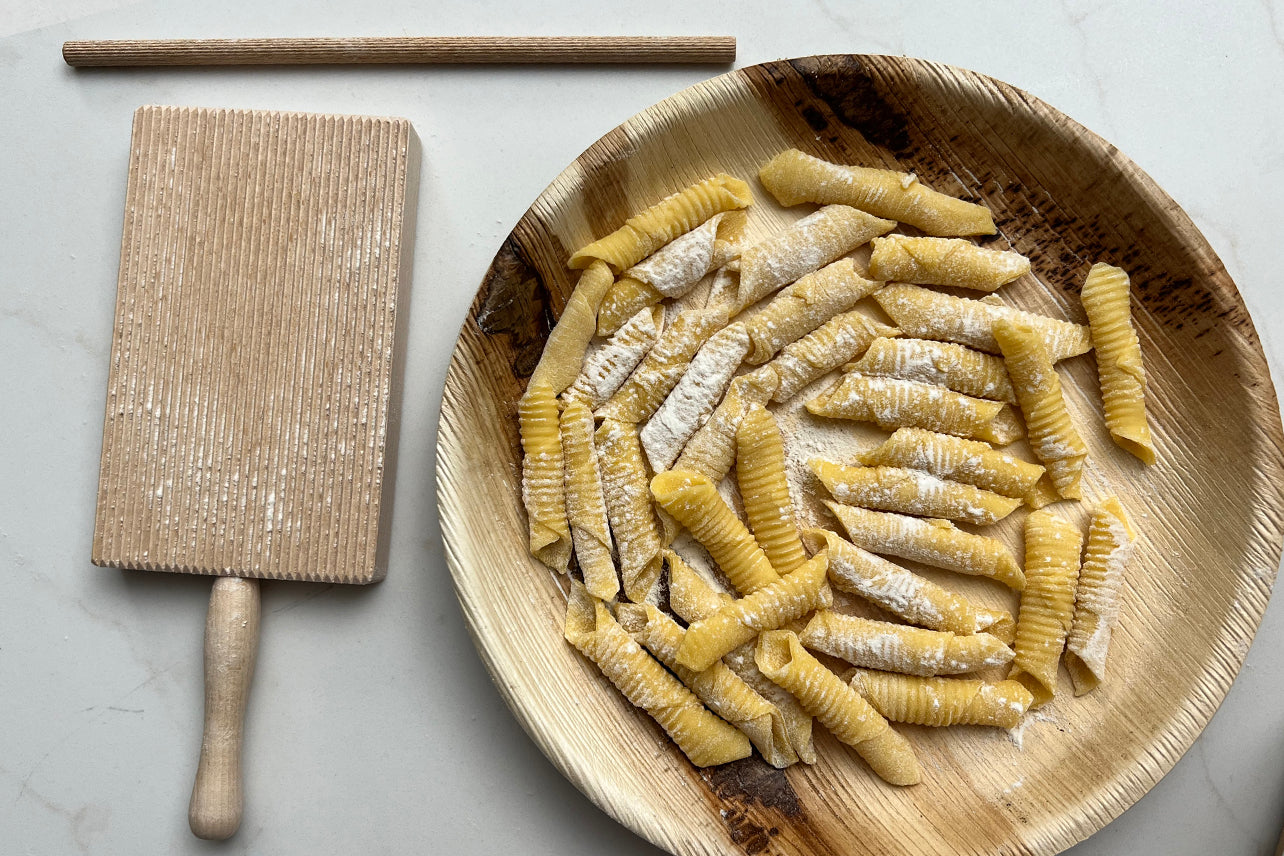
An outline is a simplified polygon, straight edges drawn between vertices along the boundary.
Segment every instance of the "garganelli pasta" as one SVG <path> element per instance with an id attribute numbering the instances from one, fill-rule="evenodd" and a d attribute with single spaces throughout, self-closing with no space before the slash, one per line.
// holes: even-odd
<path id="1" fill-rule="evenodd" d="M 999 357 L 974 350 L 959 344 L 922 339 L 880 338 L 873 341 L 860 359 L 852 365 L 852 369 L 867 375 L 891 377 L 939 385 L 972 397 L 990 399 L 1012 404 L 1017 403 L 1003 360 Z"/>
<path id="2" fill-rule="evenodd" d="M 1104 678 L 1108 650 L 1113 629 L 1118 619 L 1118 596 L 1125 568 L 1132 554 L 1136 536 L 1118 499 L 1112 496 L 1098 505 L 1092 512 L 1085 551 L 1076 589 L 1073 622 L 1067 639 L 1065 660 L 1075 688 L 1076 695 L 1082 695 L 1096 688 Z"/>
<path id="3" fill-rule="evenodd" d="M 775 371 L 779 382 L 771 400 L 782 402 L 791 398 L 807 386 L 831 371 L 861 356 L 876 338 L 899 335 L 896 330 L 871 319 L 859 311 L 851 311 L 836 316 L 806 336 L 788 345 L 767 365 Z"/>
<path id="4" fill-rule="evenodd" d="M 565 399 L 582 401 L 592 410 L 603 404 L 616 392 L 656 343 L 663 324 L 663 310 L 657 307 L 640 310 L 622 326 L 608 342 L 585 360 L 581 373 L 564 395 Z"/>
<path id="5" fill-rule="evenodd" d="M 754 536 L 774 568 L 780 573 L 789 573 L 804 563 L 807 559 L 798 531 L 785 470 L 783 438 L 773 416 L 763 406 L 755 406 L 744 416 L 736 436 L 736 464 L 737 476 L 748 522 Z"/>
<path id="6" fill-rule="evenodd" d="M 819 459 L 811 459 L 809 467 L 836 500 L 845 504 L 928 517 L 958 520 L 980 525 L 992 524 L 1005 517 L 1021 505 L 1021 500 L 1007 497 L 966 484 L 942 479 L 921 470 L 882 466 L 846 466 Z"/>
<path id="7" fill-rule="evenodd" d="M 955 238 L 891 236 L 873 239 L 869 271 L 873 279 L 925 285 L 953 286 L 987 292 L 991 292 L 1029 272 L 1030 261 L 1018 253 L 983 248 L 969 241 Z"/>
<path id="8" fill-rule="evenodd" d="M 1007 680 L 994 683 L 966 678 L 921 677 L 858 669 L 853 669 L 848 675 L 849 683 L 884 716 L 891 721 L 927 726 L 982 725 L 1010 729 L 1016 727 L 1033 701 L 1033 695 L 1019 681 Z"/>
<path id="9" fill-rule="evenodd" d="M 604 264 L 592 264 L 581 276 L 570 296 L 557 323 L 551 331 L 540 359 L 527 386 L 548 385 L 556 396 L 572 385 L 580 373 L 587 348 L 596 329 L 596 315 L 603 296 L 612 283 L 611 273 Z"/>
<path id="10" fill-rule="evenodd" d="M 988 444 L 915 428 L 899 428 L 880 446 L 859 456 L 859 461 L 867 466 L 892 466 L 919 469 L 942 478 L 973 485 L 979 488 L 1013 498 L 1023 498 L 1029 495 L 1044 472 L 1044 468 L 991 448 Z"/>
<path id="11" fill-rule="evenodd" d="M 777 294 L 762 311 L 745 322 L 752 345 L 746 361 L 754 365 L 765 363 L 782 348 L 814 330 L 839 313 L 846 310 L 881 287 L 881 283 L 865 279 L 856 270 L 851 258 L 843 258 L 804 276 Z"/>
<path id="12" fill-rule="evenodd" d="M 745 414 L 755 405 L 766 405 L 780 384 L 775 370 L 771 365 L 762 367 L 733 379 L 724 398 L 708 419 L 687 443 L 673 468 L 700 473 L 716 483 L 729 472 L 734 462 L 736 433 Z"/>
<path id="13" fill-rule="evenodd" d="M 649 488 L 649 478 L 645 465 L 636 426 L 605 419 L 595 433 L 604 496 L 611 528 L 618 551 L 620 575 L 625 596 L 636 603 L 644 599 L 660 575 L 662 568 L 662 543 Z"/>
<path id="14" fill-rule="evenodd" d="M 1093 265 L 1082 288 L 1081 300 L 1088 317 L 1095 350 L 1106 425 L 1116 443 L 1148 465 L 1153 465 L 1156 459 L 1153 440 L 1147 420 L 1145 406 L 1146 378 L 1138 338 L 1131 320 L 1129 278 L 1122 269 L 1099 263 Z"/>
<path id="15" fill-rule="evenodd" d="M 522 496 L 528 519 L 530 553 L 554 571 L 566 573 L 572 549 L 571 536 L 566 507 L 564 464 L 560 428 L 560 414 L 556 395 L 547 383 L 529 385 L 518 406 L 520 436 L 523 449 Z"/>
<path id="16" fill-rule="evenodd" d="M 937 631 L 836 613 L 830 610 L 822 610 L 815 613 L 799 636 L 805 647 L 837 657 L 856 666 L 919 676 L 951 675 L 1010 664 L 1014 653 L 998 638 L 983 632 L 962 635 L 947 631 Z"/>
<path id="17" fill-rule="evenodd" d="M 561 435 L 565 468 L 565 483 L 567 514 L 571 530 L 575 555 L 589 593 L 604 600 L 611 600 L 618 594 L 619 584 L 612 556 L 612 542 L 596 450 L 592 413 L 581 403 L 570 403 L 561 415 Z"/>
<path id="18" fill-rule="evenodd" d="M 1040 706 L 1051 700 L 1055 693 L 1058 666 L 1065 641 L 1071 625 L 1076 583 L 1079 572 L 1082 535 L 1075 525 L 1045 509 L 1032 512 L 1025 522 L 1026 586 L 1022 594 L 1016 630 L 1014 663 L 1008 678 L 1022 682 L 1034 696 L 1033 706 Z"/>

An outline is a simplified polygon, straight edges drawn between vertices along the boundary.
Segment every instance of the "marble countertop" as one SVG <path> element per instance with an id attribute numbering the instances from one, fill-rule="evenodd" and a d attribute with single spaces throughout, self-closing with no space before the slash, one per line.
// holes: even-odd
<path id="1" fill-rule="evenodd" d="M 466 631 L 445 565 L 434 500 L 434 446 L 442 385 L 456 330 L 496 248 L 533 199 L 584 148 L 634 112 L 714 72 L 707 68 L 378 68 L 72 71 L 59 58 L 64 39 L 186 36 L 484 34 L 733 34 L 739 38 L 739 66 L 787 56 L 835 52 L 906 54 L 971 68 L 1027 89 L 1113 142 L 1159 182 L 1190 214 L 1239 284 L 1277 379 L 1284 364 L 1281 211 L 1284 184 L 1284 6 L 1276 2 L 869 3 L 828 0 L 718 4 L 663 0 L 618 9 L 586 0 L 552 3 L 375 0 L 362 4 L 230 1 L 218 4 L 70 0 L 18 5 L 0 11 L 0 224 L 0 354 L 4 380 L 0 435 L 0 850 L 14 854 L 267 853 L 651 854 L 659 852 L 599 811 L 560 776 L 518 726 L 490 682 Z M 198 748 L 202 704 L 201 643 L 209 580 L 93 568 L 89 558 L 131 116 L 146 102 L 406 116 L 425 144 L 390 572 L 387 581 L 366 590 L 298 583 L 264 585 L 262 642 L 247 724 L 247 808 L 241 832 L 223 845 L 199 841 L 187 830 L 186 809 Z M 1076 854 L 1271 854 L 1284 821 L 1284 607 L 1276 597 L 1225 703 L 1192 749 L 1138 805 L 1072 851 Z"/>

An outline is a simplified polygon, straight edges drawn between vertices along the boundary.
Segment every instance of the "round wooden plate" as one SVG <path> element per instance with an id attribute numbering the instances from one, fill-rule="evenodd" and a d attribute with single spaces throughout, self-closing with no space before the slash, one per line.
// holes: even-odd
<path id="1" fill-rule="evenodd" d="M 602 138 L 563 172 L 535 202 L 497 254 L 461 332 L 445 385 L 438 444 L 438 490 L 442 529 L 458 596 L 483 659 L 520 722 L 554 764 L 598 805 L 637 833 L 676 854 L 747 853 L 991 854 L 1059 852 L 1105 825 L 1152 787 L 1194 741 L 1224 696 L 1260 622 L 1281 557 L 1284 444 L 1275 394 L 1253 324 L 1231 279 L 1193 223 L 1163 191 L 1115 148 L 1039 100 L 998 81 L 965 70 L 899 57 L 829 56 L 768 63 L 724 74 L 658 103 Z M 812 209 L 781 210 L 754 179 L 762 162 L 791 145 L 836 162 L 886 166 L 915 173 L 929 186 L 988 205 L 1001 231 L 992 243 L 1030 255 L 1036 273 L 1005 291 L 1018 306 L 1083 321 L 1078 291 L 1090 262 L 1108 261 L 1131 272 L 1135 317 L 1150 377 L 1148 400 L 1161 463 L 1149 469 L 1112 446 L 1101 423 L 1094 362 L 1087 356 L 1061 364 L 1067 398 L 1092 452 L 1091 493 L 1118 492 L 1143 536 L 1127 579 L 1107 683 L 1096 693 L 1074 699 L 1064 676 L 1061 695 L 1016 735 L 984 728 L 906 729 L 925 771 L 923 784 L 898 790 L 873 778 L 855 755 L 826 735 L 818 735 L 819 764 L 776 771 L 755 758 L 712 770 L 695 770 L 650 720 L 632 709 L 561 637 L 565 583 L 527 556 L 515 404 L 576 278 L 564 265 L 571 251 L 618 226 L 630 214 L 693 182 L 723 170 L 754 183 L 753 229 L 764 233 Z"/>

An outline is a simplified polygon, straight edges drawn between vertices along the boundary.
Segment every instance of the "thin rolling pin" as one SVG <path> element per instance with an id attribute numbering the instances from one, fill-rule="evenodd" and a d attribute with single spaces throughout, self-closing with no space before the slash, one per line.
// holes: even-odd
<path id="1" fill-rule="evenodd" d="M 532 63 L 663 63 L 730 64 L 737 54 L 734 36 L 660 37 L 579 36 L 575 37 L 405 37 L 213 39 L 70 41 L 63 43 L 63 59 L 72 66 L 300 65 L 305 64 L 471 64 Z"/>

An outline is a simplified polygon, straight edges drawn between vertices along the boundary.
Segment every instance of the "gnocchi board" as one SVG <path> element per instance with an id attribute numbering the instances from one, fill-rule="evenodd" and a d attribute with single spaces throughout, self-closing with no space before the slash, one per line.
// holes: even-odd
<path id="1" fill-rule="evenodd" d="M 438 498 L 447 556 L 463 612 L 486 666 L 522 726 L 565 776 L 620 823 L 674 854 L 1053 854 L 1103 827 L 1151 788 L 1193 742 L 1220 703 L 1248 651 L 1277 574 L 1284 535 L 1284 442 L 1276 396 L 1252 321 L 1230 277 L 1186 214 L 1143 172 L 1110 144 L 1028 93 L 974 72 L 903 57 L 822 55 L 743 68 L 691 87 L 635 116 L 591 146 L 541 194 L 496 254 L 463 326 L 445 384 L 438 442 Z M 1063 669 L 1058 698 L 1014 734 L 983 728 L 930 729 L 902 725 L 923 766 L 923 784 L 901 790 L 882 784 L 844 747 L 818 728 L 819 764 L 776 771 L 757 758 L 703 771 L 690 765 L 653 722 L 635 710 L 561 637 L 566 583 L 527 555 L 515 404 L 578 275 L 564 266 L 571 252 L 667 194 L 722 170 L 750 181 L 757 198 L 749 213 L 753 234 L 765 235 L 815 208 L 781 209 L 755 179 L 759 166 L 788 146 L 834 161 L 912 171 L 927 185 L 989 206 L 1001 231 L 987 245 L 1018 250 L 1032 258 L 1033 273 L 1003 290 L 1013 305 L 1084 322 L 1078 287 L 1094 260 L 1119 265 L 1132 274 L 1135 319 L 1150 377 L 1148 400 L 1160 463 L 1149 469 L 1112 445 L 1103 426 L 1093 357 L 1077 357 L 1059 366 L 1069 407 L 1091 450 L 1085 495 L 1119 494 L 1142 537 L 1127 575 L 1106 684 L 1093 694 L 1074 699 Z M 949 584 L 971 597 L 994 598 L 996 585 L 952 576 Z M 1001 533 L 1020 556 L 1019 522 Z"/>

